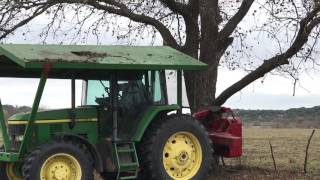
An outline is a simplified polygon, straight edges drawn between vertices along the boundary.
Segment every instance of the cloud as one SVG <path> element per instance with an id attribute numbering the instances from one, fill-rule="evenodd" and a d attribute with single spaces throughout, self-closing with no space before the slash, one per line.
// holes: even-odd
<path id="1" fill-rule="evenodd" d="M 18 78 L 20 79 L 6 78 L 0 78 L 0 97 L 3 104 L 19 105 L 20 106 L 24 105 L 28 106 L 32 106 L 33 101 L 35 97 L 36 92 L 39 80 L 35 79 L 24 79 Z M 40 107 L 51 108 L 62 108 L 71 106 L 71 84 L 70 80 L 63 80 L 49 79 L 47 83 L 41 100 Z M 77 91 L 76 92 L 77 105 L 81 105 L 81 95 L 82 85 L 81 81 L 77 81 L 76 86 Z"/>

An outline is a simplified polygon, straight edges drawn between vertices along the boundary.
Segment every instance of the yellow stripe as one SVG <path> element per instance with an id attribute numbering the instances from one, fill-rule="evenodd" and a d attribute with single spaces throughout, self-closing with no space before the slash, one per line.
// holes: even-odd
<path id="1" fill-rule="evenodd" d="M 37 120 L 36 119 L 35 124 L 44 124 L 61 123 L 69 123 L 73 120 L 69 119 L 62 119 L 60 120 Z M 13 120 L 9 120 L 8 123 L 10 125 L 21 125 L 26 124 L 29 122 L 27 121 Z M 97 119 L 76 119 L 76 122 L 97 122 Z"/>

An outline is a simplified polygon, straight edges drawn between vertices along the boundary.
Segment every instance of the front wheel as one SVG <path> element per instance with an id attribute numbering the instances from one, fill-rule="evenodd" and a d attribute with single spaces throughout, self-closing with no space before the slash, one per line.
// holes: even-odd
<path id="1" fill-rule="evenodd" d="M 212 167 L 213 162 L 212 153 L 213 152 L 211 142 L 206 132 L 199 122 L 195 121 L 192 117 L 184 115 L 173 115 L 175 116 L 170 116 L 164 119 L 160 119 L 153 123 L 146 133 L 141 144 L 142 173 L 139 179 L 146 179 L 165 180 L 169 179 L 180 180 L 187 180 L 191 179 L 196 180 L 202 180 L 206 179 Z"/>
<path id="2" fill-rule="evenodd" d="M 1 162 L 0 165 L 0 179 L 3 180 L 22 180 L 22 176 L 21 175 L 20 176 L 18 172 L 19 170 L 17 164 L 13 163 Z"/>
<path id="3" fill-rule="evenodd" d="M 49 144 L 44 145 L 33 151 L 27 159 L 23 167 L 23 172 L 25 180 L 55 180 L 59 179 L 68 180 L 93 180 L 93 164 L 89 154 L 79 145 L 69 142 L 59 141 L 61 142 L 53 142 Z"/>

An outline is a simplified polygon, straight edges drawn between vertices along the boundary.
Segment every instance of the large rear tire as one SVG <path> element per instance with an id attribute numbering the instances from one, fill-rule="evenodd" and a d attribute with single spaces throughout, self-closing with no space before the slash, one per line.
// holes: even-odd
<path id="1" fill-rule="evenodd" d="M 92 160 L 90 156 L 80 145 L 69 142 L 60 141 L 58 142 L 54 142 L 41 146 L 37 149 L 32 152 L 27 158 L 23 167 L 23 172 L 25 180 L 52 180 L 56 179 L 75 180 L 93 180 L 93 164 Z"/>
<path id="2" fill-rule="evenodd" d="M 202 125 L 190 116 L 184 115 L 174 115 L 165 118 L 156 120 L 147 131 L 140 146 L 140 154 L 142 165 L 142 170 L 140 175 L 140 179 L 166 180 L 170 179 L 181 180 L 203 180 L 207 178 L 212 168 L 213 160 L 213 150 L 211 141 Z"/>

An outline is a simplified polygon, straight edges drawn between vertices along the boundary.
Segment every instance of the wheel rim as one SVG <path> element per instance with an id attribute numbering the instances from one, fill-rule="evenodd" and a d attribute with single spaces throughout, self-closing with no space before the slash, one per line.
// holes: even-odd
<path id="1" fill-rule="evenodd" d="M 82 175 L 82 172 L 80 164 L 73 156 L 67 154 L 61 153 L 60 154 L 56 154 L 47 159 L 41 167 L 40 176 L 42 180 L 80 180 Z"/>
<path id="2" fill-rule="evenodd" d="M 21 180 L 22 178 L 16 174 L 16 169 L 14 168 L 16 168 L 14 163 L 7 163 L 6 168 L 6 174 L 9 180 Z"/>
<path id="3" fill-rule="evenodd" d="M 171 178 L 181 180 L 185 180 L 190 179 L 196 175 L 200 168 L 202 161 L 202 150 L 201 145 L 199 141 L 193 134 L 186 132 L 178 132 L 171 136 L 166 143 L 164 147 L 163 154 L 163 161 L 164 167 L 167 173 Z"/>

